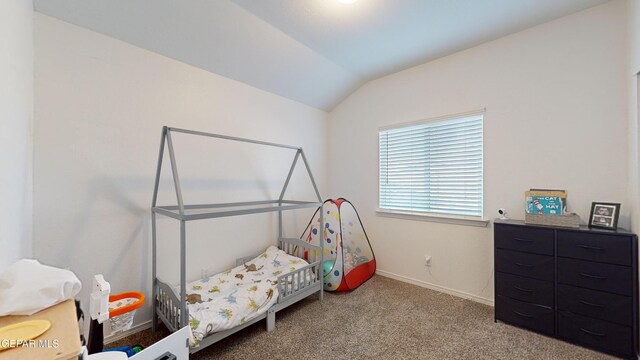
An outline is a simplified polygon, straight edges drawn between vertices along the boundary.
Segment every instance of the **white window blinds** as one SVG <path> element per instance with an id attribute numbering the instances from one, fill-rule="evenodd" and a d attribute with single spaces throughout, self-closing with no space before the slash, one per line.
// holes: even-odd
<path id="1" fill-rule="evenodd" d="M 478 114 L 382 130 L 379 133 L 379 208 L 383 210 L 429 215 L 451 215 L 475 218 L 482 218 L 483 214 L 483 114 Z"/>

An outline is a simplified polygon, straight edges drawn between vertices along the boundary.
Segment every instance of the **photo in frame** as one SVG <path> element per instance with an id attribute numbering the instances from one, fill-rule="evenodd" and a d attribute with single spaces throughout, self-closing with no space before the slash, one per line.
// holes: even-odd
<path id="1" fill-rule="evenodd" d="M 593 202 L 591 207 L 591 211 L 589 219 L 589 227 L 604 228 L 602 229 L 616 230 L 618 222 L 620 209 L 620 203 L 615 203 Z"/>

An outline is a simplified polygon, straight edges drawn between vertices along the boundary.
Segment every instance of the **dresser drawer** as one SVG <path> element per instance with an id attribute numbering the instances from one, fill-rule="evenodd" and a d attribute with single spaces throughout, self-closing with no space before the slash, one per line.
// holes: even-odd
<path id="1" fill-rule="evenodd" d="M 588 233 L 582 232 L 558 231 L 557 236 L 558 256 L 602 262 L 623 265 L 631 265 L 632 254 L 631 247 L 631 237 Z"/>
<path id="2" fill-rule="evenodd" d="M 597 349 L 615 353 L 631 357 L 633 350 L 632 332 L 630 327 L 624 326 L 590 318 L 564 311 L 558 311 L 558 335 L 563 338 L 573 342 Z"/>
<path id="3" fill-rule="evenodd" d="M 510 274 L 519 275 L 531 278 L 548 281 L 553 281 L 554 269 L 554 257 L 550 256 L 532 254 L 500 249 L 499 249 L 496 252 L 495 267 L 496 271 Z"/>
<path id="4" fill-rule="evenodd" d="M 558 258 L 558 282 L 564 284 L 573 285 L 586 288 L 630 296 L 632 295 L 632 268 L 624 266 L 599 263 L 563 258 Z"/>
<path id="5" fill-rule="evenodd" d="M 498 295 L 496 298 L 496 319 L 499 320 L 545 334 L 553 335 L 554 329 L 554 313 L 552 308 L 530 304 Z"/>
<path id="6" fill-rule="evenodd" d="M 496 248 L 507 249 L 547 255 L 553 255 L 554 243 L 554 234 L 553 230 L 530 227 L 523 227 L 495 224 L 494 231 L 494 239 Z"/>
<path id="7" fill-rule="evenodd" d="M 628 326 L 632 326 L 632 298 L 625 296 L 559 284 L 557 289 L 558 293 L 558 310 L 564 310 L 598 319 L 604 320 Z"/>
<path id="8" fill-rule="evenodd" d="M 553 286 L 553 282 L 547 281 L 537 280 L 520 276 L 496 272 L 496 294 L 523 301 L 530 303 L 553 307 L 553 297 L 554 293 Z"/>

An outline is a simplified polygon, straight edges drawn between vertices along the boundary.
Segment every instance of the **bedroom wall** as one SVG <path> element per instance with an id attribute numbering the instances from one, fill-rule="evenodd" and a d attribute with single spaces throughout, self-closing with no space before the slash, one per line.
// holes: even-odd
<path id="1" fill-rule="evenodd" d="M 31 256 L 32 240 L 32 157 L 33 139 L 32 135 L 33 115 L 33 3 L 28 0 L 6 0 L 0 2 L 0 80 L 0 144 L 0 196 L 2 203 L 0 210 L 0 272 L 17 259 Z"/>
<path id="2" fill-rule="evenodd" d="M 628 193 L 628 109 L 626 1 L 613 1 L 368 83 L 353 94 L 330 113 L 330 172 L 341 175 L 330 177 L 331 196 L 344 196 L 352 201 L 359 211 L 377 256 L 380 273 L 422 285 L 489 303 L 493 301 L 493 229 L 377 216 L 377 130 L 382 126 L 486 108 L 484 129 L 485 138 L 484 214 L 487 219 L 495 218 L 498 207 L 505 207 L 513 218 L 524 219 L 523 192 L 530 188 L 559 188 L 568 190 L 570 208 L 579 214 L 583 222 L 587 220 L 592 201 L 622 202 L 621 226 L 628 227 L 630 200 Z M 432 255 L 432 268 L 424 267 L 424 254 Z"/>
<path id="3" fill-rule="evenodd" d="M 638 92 L 640 85 L 639 77 L 637 75 L 640 71 L 640 0 L 628 0 L 628 18 L 629 34 L 628 38 L 629 54 L 629 66 L 626 78 L 629 89 L 629 172 L 629 190 L 633 205 L 631 216 L 631 228 L 636 233 L 640 232 L 640 151 L 639 147 L 640 141 L 640 119 L 639 115 L 640 99 Z"/>
<path id="4" fill-rule="evenodd" d="M 151 270 L 150 207 L 162 125 L 167 125 L 300 146 L 304 148 L 321 190 L 325 190 L 327 113 L 292 101 L 41 14 L 35 14 L 35 174 L 34 255 L 43 262 L 72 269 L 85 285 L 79 298 L 86 301 L 93 274 L 103 273 L 114 293 L 137 289 L 150 296 Z M 277 198 L 294 155 L 290 150 L 273 150 L 255 145 L 239 146 L 229 142 L 175 135 L 174 139 L 185 200 L 189 204 Z M 235 259 L 262 251 L 270 243 L 275 243 L 276 217 L 272 214 L 192 222 L 187 226 L 188 244 L 188 279 L 199 278 L 204 268 L 212 274 L 235 264 Z M 159 217 L 159 275 L 169 282 L 178 282 L 178 221 Z M 292 181 L 290 195 L 313 200 L 313 190 L 302 172 L 297 170 Z M 285 235 L 298 236 L 311 214 L 300 211 L 296 217 L 288 216 L 289 226 Z M 169 172 L 163 174 L 159 204 L 176 204 Z M 148 305 L 136 316 L 135 323 L 141 323 L 151 319 Z"/>

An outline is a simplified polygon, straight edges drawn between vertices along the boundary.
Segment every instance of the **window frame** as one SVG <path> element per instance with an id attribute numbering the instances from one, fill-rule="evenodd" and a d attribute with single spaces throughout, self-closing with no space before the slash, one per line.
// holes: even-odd
<path id="1" fill-rule="evenodd" d="M 478 110 L 434 117 L 384 126 L 379 127 L 377 133 L 377 197 L 376 214 L 379 216 L 412 220 L 464 225 L 486 227 L 489 222 L 486 218 L 486 213 L 484 208 L 485 176 L 485 131 L 486 109 Z M 472 116 L 482 116 L 482 188 L 481 192 L 482 212 L 481 216 L 462 215 L 432 212 L 426 212 L 380 208 L 380 202 L 381 187 L 380 180 L 380 133 L 387 130 L 433 123 L 449 120 L 453 120 Z"/>

